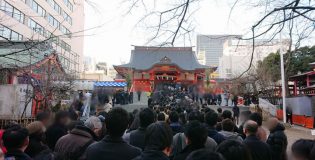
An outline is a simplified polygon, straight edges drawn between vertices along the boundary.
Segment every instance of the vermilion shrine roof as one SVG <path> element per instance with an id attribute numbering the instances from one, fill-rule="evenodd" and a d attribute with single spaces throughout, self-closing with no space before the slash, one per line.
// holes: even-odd
<path id="1" fill-rule="evenodd" d="M 192 47 L 151 47 L 139 46 L 135 46 L 134 50 L 131 51 L 131 55 L 130 62 L 126 64 L 122 65 L 114 66 L 116 68 L 128 68 L 136 70 L 148 70 L 154 66 L 155 65 L 174 65 L 185 71 L 193 71 L 193 70 L 209 68 L 208 66 L 202 65 L 198 62 L 196 57 L 194 53 L 194 51 L 192 51 Z"/>

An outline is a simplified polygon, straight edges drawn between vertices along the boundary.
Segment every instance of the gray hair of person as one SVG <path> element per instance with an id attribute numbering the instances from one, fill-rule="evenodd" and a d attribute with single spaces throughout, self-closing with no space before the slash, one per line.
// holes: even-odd
<path id="1" fill-rule="evenodd" d="M 95 116 L 91 116 L 93 117 L 89 117 L 85 122 L 84 125 L 92 130 L 97 129 L 101 129 L 102 127 L 102 123 L 100 119 L 101 118 L 99 118 Z"/>

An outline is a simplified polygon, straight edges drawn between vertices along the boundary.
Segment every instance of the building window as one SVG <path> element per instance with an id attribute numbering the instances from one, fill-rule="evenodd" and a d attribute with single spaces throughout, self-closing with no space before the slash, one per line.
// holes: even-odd
<path id="1" fill-rule="evenodd" d="M 35 32 L 40 34 L 41 35 L 45 36 L 45 29 L 40 25 L 30 18 L 29 17 L 28 26 L 30 28 Z"/>
<path id="2" fill-rule="evenodd" d="M 32 9 L 34 11 L 40 15 L 40 16 L 45 17 L 46 13 L 46 9 L 45 11 L 38 3 L 33 0 L 30 0 L 30 6 Z"/>
<path id="3" fill-rule="evenodd" d="M 1 6 L 1 10 L 5 12 L 8 15 L 12 17 L 18 21 L 22 23 L 24 23 L 25 16 L 24 13 L 23 13 L 19 10 L 11 5 L 5 1 L 2 1 Z"/>
<path id="4" fill-rule="evenodd" d="M 73 11 L 73 7 L 72 3 L 68 0 L 63 0 L 67 7 L 72 11 Z"/>
<path id="5" fill-rule="evenodd" d="M 54 18 L 54 17 L 49 14 L 48 15 L 48 21 L 50 25 L 56 28 L 60 28 L 60 22 Z"/>
<path id="6" fill-rule="evenodd" d="M 57 13 L 61 14 L 61 8 L 55 1 L 54 3 L 54 9 Z"/>
<path id="7" fill-rule="evenodd" d="M 62 11 L 62 16 L 71 26 L 72 24 L 72 18 L 64 11 Z"/>
<path id="8" fill-rule="evenodd" d="M 23 40 L 23 36 L 20 34 L 4 26 L 0 25 L 0 36 L 1 36 L 9 40 L 18 41 L 19 41 Z"/>
<path id="9" fill-rule="evenodd" d="M 68 34 L 66 35 L 70 34 L 70 32 L 65 26 L 61 25 L 60 28 L 60 29 L 63 34 Z"/>

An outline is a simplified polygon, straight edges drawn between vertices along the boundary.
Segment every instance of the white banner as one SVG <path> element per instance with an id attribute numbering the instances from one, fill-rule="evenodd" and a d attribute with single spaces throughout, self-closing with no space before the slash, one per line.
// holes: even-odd
<path id="1" fill-rule="evenodd" d="M 269 101 L 261 98 L 259 98 L 259 107 L 263 110 L 269 113 L 274 116 L 276 116 L 277 110 L 277 109 L 276 105 L 271 104 Z"/>

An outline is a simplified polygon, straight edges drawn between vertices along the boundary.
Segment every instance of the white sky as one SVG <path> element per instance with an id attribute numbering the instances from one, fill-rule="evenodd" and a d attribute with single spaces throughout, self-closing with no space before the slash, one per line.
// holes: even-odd
<path id="1" fill-rule="evenodd" d="M 130 51 L 133 47 L 130 45 L 144 45 L 148 37 L 146 35 L 145 29 L 140 27 L 135 27 L 136 22 L 141 18 L 141 10 L 134 10 L 135 14 L 124 16 L 126 6 L 122 5 L 121 0 L 88 0 L 93 2 L 85 5 L 85 28 L 88 29 L 97 26 L 103 26 L 96 29 L 91 30 L 85 33 L 84 55 L 94 58 L 98 61 L 106 62 L 110 64 L 119 64 L 122 62 L 128 62 L 130 57 Z M 192 35 L 193 40 L 191 45 L 195 46 L 195 40 L 196 34 L 243 34 L 248 33 L 250 27 L 259 17 L 258 11 L 251 10 L 244 7 L 236 6 L 228 22 L 230 10 L 233 3 L 233 0 L 203 0 L 199 5 L 199 10 L 194 14 L 195 24 L 195 31 Z M 182 46 L 185 44 L 177 44 L 177 46 Z"/>

